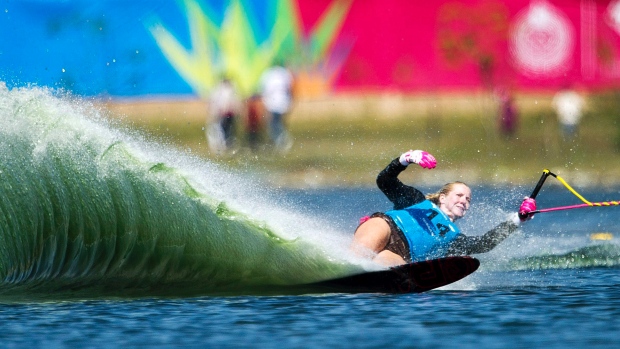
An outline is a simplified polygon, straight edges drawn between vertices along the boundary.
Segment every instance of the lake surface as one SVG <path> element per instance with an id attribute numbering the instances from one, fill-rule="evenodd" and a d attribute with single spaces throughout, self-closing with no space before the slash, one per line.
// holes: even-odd
<path id="1" fill-rule="evenodd" d="M 616 238 L 610 241 L 592 241 L 588 235 L 595 231 L 620 232 L 615 208 L 588 208 L 566 213 L 544 213 L 525 225 L 523 232 L 511 237 L 490 254 L 477 256 L 483 261 L 480 270 L 456 284 L 422 294 L 354 294 L 205 296 L 201 297 L 14 302 L 0 305 L 3 323 L 0 339 L 4 347 L 159 347 L 364 348 L 424 348 L 608 348 L 617 346 L 620 327 L 620 250 Z M 327 214 L 334 224 L 348 228 L 367 204 L 369 210 L 387 204 L 376 189 L 325 189 L 309 191 L 291 191 L 284 193 L 288 200 L 296 200 L 308 210 L 320 214 Z M 573 199 L 559 191 L 540 194 L 539 203 L 562 205 Z M 594 254 L 581 257 L 585 262 L 571 262 L 559 257 L 576 252 Z M 591 199 L 619 193 L 603 189 L 587 191 Z M 604 252 L 591 250 L 591 246 L 605 246 Z M 536 257 L 540 259 L 538 264 L 526 260 Z M 351 202 L 364 203 L 357 208 Z M 490 191 L 481 189 L 483 195 Z"/>

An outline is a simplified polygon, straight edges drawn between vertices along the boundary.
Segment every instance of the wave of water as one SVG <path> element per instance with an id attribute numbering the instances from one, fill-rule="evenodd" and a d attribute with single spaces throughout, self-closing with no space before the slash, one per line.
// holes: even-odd
<path id="1" fill-rule="evenodd" d="M 594 245 L 580 247 L 568 252 L 560 254 L 546 254 L 521 258 L 517 258 L 510 260 L 509 265 L 511 270 L 534 270 L 557 269 L 574 269 L 598 267 L 620 267 L 620 246 L 613 243 L 592 244 Z"/>
<path id="2" fill-rule="evenodd" d="M 326 231 L 316 218 L 306 217 L 276 202 L 257 180 L 233 173 L 158 144 L 149 142 L 143 137 L 113 125 L 97 108 L 87 101 L 42 88 L 2 89 L 0 93 L 0 266 L 0 294 L 68 292 L 83 289 L 95 294 L 122 294 L 134 292 L 141 294 L 214 292 L 270 285 L 291 285 L 343 275 L 361 267 L 344 259 L 344 243 L 335 232 Z"/>

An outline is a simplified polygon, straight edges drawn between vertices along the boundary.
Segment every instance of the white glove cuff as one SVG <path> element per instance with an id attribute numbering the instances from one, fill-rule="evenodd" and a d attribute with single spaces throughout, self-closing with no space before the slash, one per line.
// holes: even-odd
<path id="1" fill-rule="evenodd" d="M 421 161 L 422 157 L 422 151 L 418 150 L 414 150 L 416 151 L 409 151 L 401 155 L 399 160 L 402 165 L 407 166 L 411 163 L 415 163 L 417 164 Z"/>
<path id="2" fill-rule="evenodd" d="M 521 223 L 521 221 L 517 212 L 516 212 L 509 214 L 508 219 L 508 220 L 512 222 L 516 225 L 519 226 Z"/>
<path id="3" fill-rule="evenodd" d="M 409 162 L 407 160 L 408 157 L 408 153 L 405 153 L 401 155 L 399 159 L 400 164 L 404 166 L 408 166 L 409 164 Z"/>

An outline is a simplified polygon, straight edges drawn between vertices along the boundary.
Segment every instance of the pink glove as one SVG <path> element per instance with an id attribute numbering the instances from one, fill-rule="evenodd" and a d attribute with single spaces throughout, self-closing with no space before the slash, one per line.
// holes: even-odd
<path id="1" fill-rule="evenodd" d="M 532 219 L 533 215 L 533 214 L 530 213 L 537 210 L 535 199 L 527 197 L 523 200 L 523 201 L 520 207 L 519 212 L 519 217 L 522 222 Z"/>
<path id="2" fill-rule="evenodd" d="M 421 167 L 429 169 L 435 168 L 437 163 L 436 159 L 429 153 L 421 150 L 411 150 L 401 155 L 399 160 L 402 165 L 406 166 L 411 163 L 415 163 L 420 165 Z"/>

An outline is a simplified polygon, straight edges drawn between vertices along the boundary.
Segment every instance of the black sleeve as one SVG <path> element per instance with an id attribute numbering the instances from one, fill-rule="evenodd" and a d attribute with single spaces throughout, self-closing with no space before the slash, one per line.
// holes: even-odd
<path id="1" fill-rule="evenodd" d="M 384 169 L 379 174 L 376 181 L 378 187 L 394 205 L 394 209 L 401 209 L 423 201 L 425 200 L 425 196 L 422 192 L 415 188 L 404 184 L 396 177 L 408 167 L 403 165 L 399 162 L 399 158 L 396 158 Z"/>
<path id="2" fill-rule="evenodd" d="M 480 236 L 467 236 L 461 233 L 451 245 L 448 251 L 448 255 L 453 256 L 466 255 L 484 253 L 490 251 L 505 239 L 512 233 L 518 229 L 518 226 L 513 222 L 507 221 L 500 224 L 495 228 Z"/>

